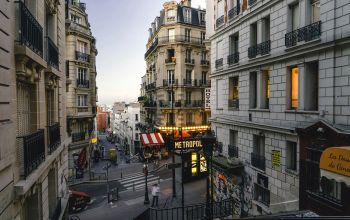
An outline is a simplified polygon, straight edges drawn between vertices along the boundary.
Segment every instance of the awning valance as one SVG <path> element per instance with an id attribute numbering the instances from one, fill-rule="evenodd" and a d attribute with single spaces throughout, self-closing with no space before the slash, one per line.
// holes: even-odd
<path id="1" fill-rule="evenodd" d="M 321 176 L 324 176 L 329 179 L 333 179 L 339 182 L 343 182 L 350 186 L 350 147 L 348 146 L 346 147 L 331 147 L 324 150 L 321 156 L 320 160 L 320 164 Z"/>
<path id="2" fill-rule="evenodd" d="M 151 146 L 164 145 L 164 141 L 160 133 L 151 133 L 147 134 L 141 134 L 141 142 L 143 146 Z"/>

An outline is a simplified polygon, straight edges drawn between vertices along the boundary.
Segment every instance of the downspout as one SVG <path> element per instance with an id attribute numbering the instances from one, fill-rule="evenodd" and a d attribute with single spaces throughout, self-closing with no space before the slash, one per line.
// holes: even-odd
<path id="1" fill-rule="evenodd" d="M 336 96 L 335 91 L 336 93 L 335 86 L 335 82 L 336 76 L 335 78 L 336 68 L 336 61 L 335 63 L 336 55 L 336 21 L 336 12 L 335 14 L 336 6 L 336 1 L 333 1 L 333 9 L 334 13 L 333 24 L 333 34 L 334 38 L 333 55 L 333 111 L 332 124 L 335 125 L 335 104 L 336 104 L 335 100 Z"/>

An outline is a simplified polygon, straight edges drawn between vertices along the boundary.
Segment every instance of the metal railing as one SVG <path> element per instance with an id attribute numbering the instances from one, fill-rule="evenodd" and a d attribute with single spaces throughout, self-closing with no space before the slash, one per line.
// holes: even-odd
<path id="1" fill-rule="evenodd" d="M 209 66 L 210 62 L 209 60 L 201 60 L 201 65 L 205 66 Z"/>
<path id="2" fill-rule="evenodd" d="M 215 68 L 219 68 L 223 66 L 223 58 L 219 58 L 221 59 L 217 59 L 215 62 Z"/>
<path id="3" fill-rule="evenodd" d="M 204 102 L 201 100 L 185 100 L 184 103 L 184 105 L 182 106 L 187 107 L 204 107 Z"/>
<path id="4" fill-rule="evenodd" d="M 288 33 L 285 36 L 285 46 L 287 47 L 291 47 L 296 45 L 298 43 L 296 42 L 307 41 L 305 42 L 319 38 L 321 34 L 321 21 L 319 21 L 298 29 Z"/>
<path id="5" fill-rule="evenodd" d="M 169 59 L 165 59 L 165 64 L 176 64 L 176 59 L 170 58 Z"/>
<path id="6" fill-rule="evenodd" d="M 185 57 L 185 62 L 186 64 L 190 64 L 194 65 L 195 64 L 195 60 L 194 59 L 186 58 Z"/>
<path id="7" fill-rule="evenodd" d="M 172 104 L 171 101 L 167 101 L 161 100 L 159 102 L 159 107 L 162 108 L 170 108 Z M 175 108 L 175 105 L 174 106 Z"/>
<path id="8" fill-rule="evenodd" d="M 257 1 L 258 0 L 249 0 L 248 4 L 249 2 L 249 6 L 253 6 Z"/>
<path id="9" fill-rule="evenodd" d="M 59 220 L 60 215 L 62 210 L 61 202 L 61 198 L 59 196 L 57 199 L 57 203 L 54 211 L 53 212 L 50 216 L 50 220 Z"/>
<path id="10" fill-rule="evenodd" d="M 29 48 L 41 57 L 43 57 L 43 29 L 42 27 L 37 20 L 31 13 L 30 11 L 21 0 L 16 2 L 19 4 L 19 12 L 20 16 L 19 21 L 19 29 L 21 30 L 18 30 L 19 36 L 19 40 L 21 44 L 26 46 Z"/>
<path id="11" fill-rule="evenodd" d="M 154 83 L 151 83 L 147 85 L 146 86 L 146 91 L 155 89 L 156 87 L 156 82 L 152 82 Z"/>
<path id="12" fill-rule="evenodd" d="M 239 106 L 239 99 L 229 99 L 228 102 L 228 107 L 235 108 L 237 108 L 238 110 Z"/>
<path id="13" fill-rule="evenodd" d="M 264 42 L 263 42 L 259 44 L 252 46 L 248 48 L 248 58 L 254 58 L 258 55 L 264 55 L 270 53 L 271 49 L 271 41 L 269 40 Z"/>
<path id="14" fill-rule="evenodd" d="M 155 40 L 146 52 L 145 54 L 145 58 L 147 58 L 150 53 L 158 46 L 158 38 L 155 39 Z"/>
<path id="15" fill-rule="evenodd" d="M 253 166 L 261 170 L 265 170 L 265 157 L 261 155 L 253 153 L 251 153 L 251 162 L 252 166 Z"/>
<path id="16" fill-rule="evenodd" d="M 191 86 L 189 87 L 193 86 L 197 86 L 197 80 L 195 79 L 196 80 L 188 79 L 183 79 L 183 85 L 186 86 Z"/>
<path id="17" fill-rule="evenodd" d="M 235 53 L 228 55 L 227 60 L 228 64 L 231 65 L 235 63 L 238 63 L 239 61 L 239 52 L 235 52 Z"/>
<path id="18" fill-rule="evenodd" d="M 237 147 L 233 145 L 228 145 L 228 151 L 229 157 L 234 157 L 238 158 L 238 153 L 239 151 L 238 147 Z"/>
<path id="19" fill-rule="evenodd" d="M 234 7 L 228 11 L 228 16 L 230 20 L 234 19 L 235 18 L 239 15 L 240 11 L 240 7 L 239 5 Z"/>
<path id="20" fill-rule="evenodd" d="M 203 39 L 195 37 L 193 37 L 186 35 L 176 35 L 169 37 L 170 36 L 160 37 L 158 38 L 158 42 L 159 44 L 176 43 L 187 43 L 199 45 L 203 45 Z"/>
<path id="21" fill-rule="evenodd" d="M 178 86 L 178 79 L 170 80 L 168 80 L 164 79 L 163 82 L 163 86 L 166 87 L 171 87 L 173 85 L 174 86 Z"/>
<path id="22" fill-rule="evenodd" d="M 216 28 L 217 28 L 224 24 L 224 15 L 223 15 L 217 19 L 216 22 Z"/>
<path id="23" fill-rule="evenodd" d="M 20 155 L 22 160 L 23 158 L 23 164 L 21 164 L 21 168 L 23 169 L 23 176 L 26 177 L 34 171 L 45 159 L 45 138 L 44 131 L 45 130 L 41 129 L 36 132 L 25 136 L 17 137 L 19 138 L 21 148 L 20 149 Z"/>
<path id="24" fill-rule="evenodd" d="M 148 101 L 144 102 L 144 107 L 157 107 L 157 103 L 154 101 Z"/>
<path id="25" fill-rule="evenodd" d="M 53 67 L 57 69 L 59 68 L 59 50 L 57 46 L 54 43 L 49 37 L 46 37 L 47 45 L 47 62 Z"/>
<path id="26" fill-rule="evenodd" d="M 87 138 L 85 138 L 86 136 L 86 132 L 78 132 L 76 133 L 72 133 L 72 142 L 76 142 L 83 141 Z"/>
<path id="27" fill-rule="evenodd" d="M 262 203 L 267 206 L 271 205 L 270 204 L 270 191 L 268 189 L 261 185 L 257 183 L 254 183 L 254 200 L 258 201 Z"/>
<path id="28" fill-rule="evenodd" d="M 208 87 L 212 86 L 211 85 L 211 80 L 199 80 L 199 86 Z"/>
<path id="29" fill-rule="evenodd" d="M 84 62 L 90 62 L 90 55 L 88 54 L 77 51 L 76 52 L 76 60 Z"/>
<path id="30" fill-rule="evenodd" d="M 61 142 L 60 129 L 60 125 L 59 123 L 55 123 L 52 125 L 48 126 L 48 130 L 49 144 L 48 143 L 49 154 L 53 153 L 57 148 L 60 144 Z"/>
<path id="31" fill-rule="evenodd" d="M 79 79 L 76 80 L 77 86 L 79 88 L 89 88 L 89 80 Z"/>

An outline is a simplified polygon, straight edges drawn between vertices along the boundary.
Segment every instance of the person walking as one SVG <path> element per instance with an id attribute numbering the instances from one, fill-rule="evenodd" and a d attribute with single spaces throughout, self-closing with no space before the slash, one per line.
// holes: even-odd
<path id="1" fill-rule="evenodd" d="M 152 198 L 153 196 L 152 201 L 152 206 L 150 207 L 158 206 L 158 199 L 160 191 L 160 189 L 158 185 L 159 184 L 154 184 L 152 188 Z M 154 204 L 155 203 L 157 204 Z"/>

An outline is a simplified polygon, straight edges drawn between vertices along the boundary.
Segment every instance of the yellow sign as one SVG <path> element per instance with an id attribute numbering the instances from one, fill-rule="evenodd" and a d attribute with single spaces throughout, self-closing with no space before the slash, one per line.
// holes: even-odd
<path id="1" fill-rule="evenodd" d="M 174 146 L 175 150 L 185 150 L 189 149 L 202 148 L 201 140 L 184 140 L 180 141 L 175 141 Z"/>
<path id="2" fill-rule="evenodd" d="M 350 147 L 330 147 L 332 148 L 328 148 L 322 153 L 320 161 L 320 169 L 326 170 L 335 173 L 350 177 Z"/>
<path id="3" fill-rule="evenodd" d="M 281 163 L 281 151 L 276 150 L 272 150 L 272 168 L 276 168 L 280 167 Z"/>
<path id="4" fill-rule="evenodd" d="M 92 144 L 96 144 L 97 142 L 97 138 L 92 138 L 91 141 Z"/>

